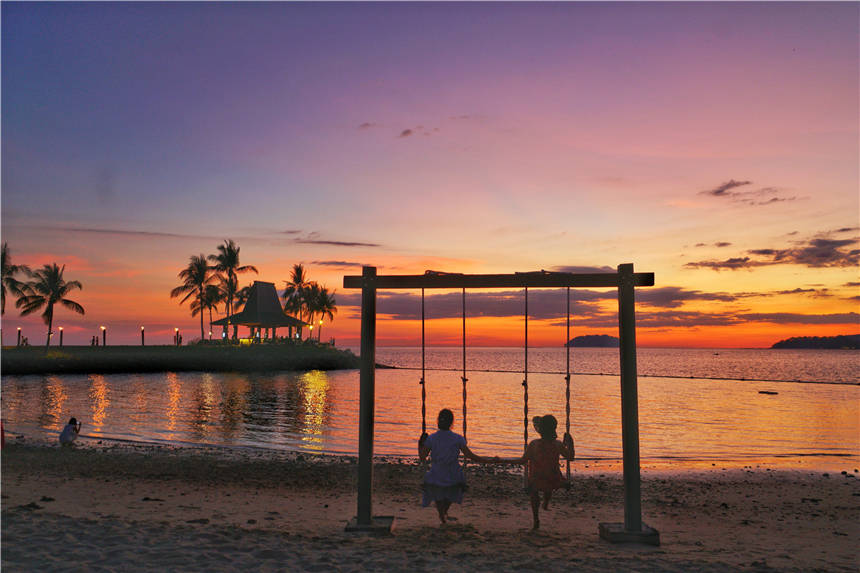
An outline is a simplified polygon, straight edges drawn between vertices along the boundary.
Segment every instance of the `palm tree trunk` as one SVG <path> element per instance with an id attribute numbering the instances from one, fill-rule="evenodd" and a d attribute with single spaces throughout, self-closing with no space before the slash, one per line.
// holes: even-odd
<path id="1" fill-rule="evenodd" d="M 212 328 L 212 308 L 210 305 L 209 310 L 209 339 L 211 342 Z"/>
<path id="2" fill-rule="evenodd" d="M 200 320 L 201 342 L 205 340 L 204 327 L 203 304 L 203 291 L 201 288 L 198 295 L 198 301 L 200 313 Z"/>
<path id="3" fill-rule="evenodd" d="M 49 303 L 47 308 L 48 326 L 48 330 L 46 343 L 46 347 L 50 346 L 52 328 L 53 316 L 53 304 Z"/>

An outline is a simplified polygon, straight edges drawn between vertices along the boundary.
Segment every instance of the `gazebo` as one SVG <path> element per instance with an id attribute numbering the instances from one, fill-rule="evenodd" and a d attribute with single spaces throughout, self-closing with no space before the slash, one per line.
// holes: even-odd
<path id="1" fill-rule="evenodd" d="M 250 338 L 275 338 L 277 327 L 287 327 L 289 331 L 289 338 L 293 337 L 293 328 L 307 326 L 307 323 L 286 314 L 281 306 L 274 283 L 259 281 L 254 281 L 248 299 L 241 311 L 212 323 L 216 326 L 222 326 L 226 329 L 229 325 L 249 327 L 251 334 Z M 265 336 L 261 336 L 261 331 L 265 328 Z"/>

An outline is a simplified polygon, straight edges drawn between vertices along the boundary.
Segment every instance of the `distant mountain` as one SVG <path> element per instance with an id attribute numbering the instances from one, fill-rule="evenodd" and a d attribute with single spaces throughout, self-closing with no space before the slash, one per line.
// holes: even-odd
<path id="1" fill-rule="evenodd" d="M 773 344 L 771 348 L 776 349 L 860 349 L 860 334 L 842 335 L 826 337 L 795 337 L 783 340 Z"/>
<path id="2" fill-rule="evenodd" d="M 567 344 L 567 346 L 574 347 L 589 347 L 612 348 L 618 348 L 620 344 L 618 338 L 607 335 L 582 335 L 571 339 Z"/>

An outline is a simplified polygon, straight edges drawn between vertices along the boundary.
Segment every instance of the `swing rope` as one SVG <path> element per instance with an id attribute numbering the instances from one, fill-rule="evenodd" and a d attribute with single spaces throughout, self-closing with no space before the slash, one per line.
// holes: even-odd
<path id="1" fill-rule="evenodd" d="M 466 291 L 464 287 L 462 290 L 462 374 L 461 378 L 462 382 L 462 397 L 463 401 L 462 408 L 462 422 L 463 434 L 464 440 L 467 436 L 467 382 L 468 380 L 466 376 L 466 318 L 465 297 Z"/>
<path id="2" fill-rule="evenodd" d="M 528 315 L 528 287 L 524 288 L 524 304 L 525 306 L 524 315 L 524 378 L 522 383 L 523 389 L 523 396 L 524 406 L 523 413 L 524 417 L 523 419 L 524 429 L 523 433 L 524 443 L 524 453 L 528 447 L 528 426 L 529 422 L 528 413 Z M 523 477 L 524 483 L 524 487 L 528 487 L 528 471 L 524 469 Z"/>
<path id="3" fill-rule="evenodd" d="M 422 427 L 422 435 L 426 433 L 426 396 L 425 373 L 425 306 L 424 287 L 421 290 L 421 377 L 420 381 L 421 389 L 421 405 Z"/>
<path id="4" fill-rule="evenodd" d="M 570 418 L 571 411 L 570 390 L 571 377 L 570 368 L 570 287 L 567 287 L 567 312 L 566 335 L 566 374 L 565 378 L 566 384 L 566 433 L 570 434 L 571 429 Z M 571 477 L 571 460 L 568 459 L 566 465 L 566 476 L 569 484 Z"/>

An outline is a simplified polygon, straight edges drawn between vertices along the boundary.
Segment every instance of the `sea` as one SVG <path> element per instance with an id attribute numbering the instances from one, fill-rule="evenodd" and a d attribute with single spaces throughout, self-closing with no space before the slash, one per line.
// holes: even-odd
<path id="1" fill-rule="evenodd" d="M 639 349 L 637 354 L 640 451 L 643 464 L 671 466 L 741 466 L 765 463 L 775 467 L 856 468 L 860 463 L 860 350 L 686 349 Z M 2 376 L 2 418 L 7 437 L 17 435 L 53 440 L 72 415 L 83 423 L 82 441 L 108 440 L 188 446 L 203 445 L 230 448 L 256 448 L 340 455 L 357 455 L 360 375 L 357 370 L 250 373 L 183 372 L 120 374 Z M 593 465 L 622 459 L 618 349 L 601 348 L 539 348 L 528 348 L 528 372 L 524 348 L 466 348 L 464 377 L 462 348 L 426 348 L 396 348 L 378 348 L 376 378 L 374 454 L 396 457 L 414 456 L 421 430 L 434 431 L 437 411 L 445 406 L 455 412 L 454 430 L 465 434 L 472 450 L 483 455 L 518 456 L 526 440 L 536 438 L 529 419 L 535 415 L 553 414 L 559 420 L 559 434 L 569 428 L 575 440 L 578 463 Z M 524 409 L 524 379 L 528 390 L 528 410 Z M 571 372 L 569 403 L 567 399 L 567 369 Z M 422 376 L 425 395 L 422 409 Z"/>

